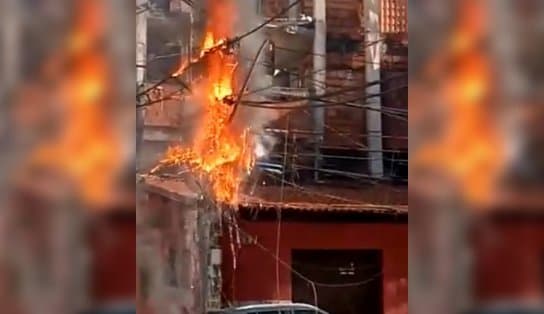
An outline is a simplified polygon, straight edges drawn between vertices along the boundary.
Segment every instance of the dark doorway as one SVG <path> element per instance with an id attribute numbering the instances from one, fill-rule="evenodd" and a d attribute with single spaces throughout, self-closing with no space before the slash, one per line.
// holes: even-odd
<path id="1" fill-rule="evenodd" d="M 316 294 L 318 306 L 331 314 L 383 314 L 382 297 L 382 250 L 292 250 L 292 267 L 297 271 L 315 283 L 315 295 L 312 284 L 294 274 L 292 276 L 292 293 L 293 301 L 311 304 L 315 304 Z"/>

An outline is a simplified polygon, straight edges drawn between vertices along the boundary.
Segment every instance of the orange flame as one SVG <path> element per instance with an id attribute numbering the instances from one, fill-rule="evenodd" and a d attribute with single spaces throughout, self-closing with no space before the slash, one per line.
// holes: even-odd
<path id="1" fill-rule="evenodd" d="M 114 133 L 108 120 L 108 108 L 106 99 L 110 82 L 110 75 L 106 57 L 104 51 L 96 46 L 97 41 L 103 36 L 103 13 L 104 7 L 102 1 L 90 0 L 79 2 L 74 28 L 68 42 L 68 47 L 64 52 L 71 62 L 67 72 L 63 74 L 60 88 L 61 92 L 60 101 L 63 117 L 60 134 L 53 141 L 45 143 L 33 154 L 34 162 L 54 168 L 67 177 L 76 185 L 77 191 L 85 202 L 92 205 L 99 205 L 112 199 L 113 188 L 117 170 L 121 168 L 120 151 L 120 144 Z"/>
<path id="2" fill-rule="evenodd" d="M 456 66 L 449 76 L 449 80 L 444 95 L 444 102 L 448 105 L 447 112 L 448 117 L 444 127 L 444 132 L 435 140 L 416 153 L 415 161 L 429 167 L 435 166 L 445 171 L 458 183 L 466 200 L 476 204 L 483 204 L 491 199 L 500 172 L 503 167 L 504 149 L 496 124 L 493 120 L 489 103 L 491 94 L 492 74 L 488 55 L 477 47 L 480 40 L 487 35 L 485 13 L 485 6 L 482 1 L 463 1 L 461 5 L 461 14 L 460 21 L 453 35 L 449 52 L 453 58 Z"/>
<path id="3" fill-rule="evenodd" d="M 200 54 L 201 58 L 206 55 L 206 61 L 207 69 L 206 78 L 196 90 L 201 91 L 205 96 L 201 103 L 204 113 L 200 128 L 197 132 L 193 145 L 187 148 L 177 147 L 172 147 L 167 151 L 166 156 L 159 165 L 175 165 L 186 164 L 193 170 L 205 176 L 210 183 L 214 196 L 218 201 L 231 204 L 236 203 L 240 185 L 245 175 L 252 168 L 254 161 L 251 136 L 247 129 L 241 132 L 234 130 L 228 123 L 229 117 L 232 111 L 226 100 L 233 95 L 233 76 L 237 64 L 234 56 L 219 50 L 210 53 L 210 49 L 224 45 L 231 21 L 223 21 L 230 16 L 227 11 L 213 14 L 213 12 L 222 10 L 216 6 L 212 8 L 212 22 L 207 30 Z M 213 25 L 222 25 L 221 30 L 217 26 Z M 222 6 L 223 10 L 228 6 Z"/>

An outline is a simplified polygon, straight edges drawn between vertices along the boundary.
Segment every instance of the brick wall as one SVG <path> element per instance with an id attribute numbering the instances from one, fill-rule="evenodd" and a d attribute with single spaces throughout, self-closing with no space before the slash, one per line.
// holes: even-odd
<path id="1" fill-rule="evenodd" d="M 138 307 L 148 313 L 156 314 L 165 313 L 172 307 L 179 309 L 182 313 L 201 313 L 203 304 L 199 248 L 196 242 L 197 236 L 196 202 L 189 201 L 183 202 L 175 201 L 156 193 L 149 193 L 146 200 L 138 213 L 138 237 L 137 242 L 138 258 Z"/>
<path id="2" fill-rule="evenodd" d="M 327 0 L 327 65 L 328 71 L 326 81 L 327 93 L 347 88 L 362 86 L 331 100 L 338 102 L 353 100 L 363 104 L 365 76 L 364 9 L 362 0 Z M 366 146 L 365 131 L 365 112 L 361 109 L 337 106 L 326 108 L 325 116 L 326 127 L 325 145 L 352 148 Z M 382 32 L 388 37 L 388 47 L 391 42 L 397 43 L 406 38 L 407 26 L 407 0 L 382 0 Z M 408 145 L 402 137 L 407 136 L 407 125 L 402 121 L 388 117 L 384 117 L 386 135 L 400 138 L 385 140 L 384 145 L 390 149 L 403 149 Z M 384 73 L 384 76 L 399 75 L 398 71 L 406 70 L 404 57 L 386 55 L 384 59 L 384 68 L 392 73 Z M 407 97 L 405 89 L 401 89 L 382 99 L 384 106 L 399 108 L 407 108 Z M 278 13 L 284 7 L 288 5 L 288 0 L 262 0 L 262 11 L 268 16 Z M 313 0 L 304 0 L 300 9 L 302 13 L 313 15 Z M 393 80 L 381 88 L 385 90 L 399 87 L 405 80 Z M 307 112 L 302 118 L 311 121 L 311 115 Z M 305 85 L 309 86 L 313 83 L 308 80 Z M 311 61 L 307 70 L 311 73 Z"/>
<path id="3" fill-rule="evenodd" d="M 327 85 L 326 93 L 334 92 L 340 90 L 364 85 L 364 64 L 365 60 L 363 39 L 364 40 L 361 24 L 362 2 L 358 0 L 328 0 L 327 5 L 327 37 L 328 41 L 327 56 L 327 66 L 328 70 L 325 84 Z M 357 142 L 361 142 L 362 138 L 357 138 L 357 134 L 362 135 L 364 128 L 364 112 L 359 109 L 336 106 L 325 109 L 325 144 L 329 145 L 349 147 L 360 146 Z M 363 97 L 364 90 L 361 88 L 331 99 L 336 102 L 352 100 Z M 313 0 L 304 0 L 300 9 L 302 13 L 313 16 Z M 276 6 L 279 1 L 268 0 Z M 312 86 L 312 81 L 308 80 L 305 85 Z M 310 114 L 306 114 L 306 119 L 310 119 Z M 306 71 L 311 72 L 311 67 Z"/>

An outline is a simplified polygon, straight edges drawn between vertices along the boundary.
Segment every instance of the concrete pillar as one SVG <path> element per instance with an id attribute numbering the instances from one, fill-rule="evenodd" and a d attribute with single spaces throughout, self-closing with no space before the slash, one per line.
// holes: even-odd
<path id="1" fill-rule="evenodd" d="M 365 52 L 366 60 L 366 82 L 376 82 L 381 80 L 380 69 L 382 46 L 380 32 L 381 0 L 364 0 L 365 24 L 365 43 L 367 47 Z M 384 176 L 383 163 L 382 126 L 381 103 L 381 96 L 377 96 L 370 98 L 366 98 L 368 103 L 366 104 L 369 108 L 366 112 L 367 145 L 369 150 L 368 158 L 369 172 L 371 177 L 380 178 Z M 374 84 L 366 88 L 366 95 L 379 95 L 381 91 L 381 84 Z"/>
<path id="2" fill-rule="evenodd" d="M 325 85 L 327 74 L 326 75 L 327 64 L 326 55 L 327 35 L 326 12 L 326 0 L 314 0 L 313 5 L 313 11 L 315 26 L 313 52 L 313 66 L 314 96 L 318 98 L 325 94 L 326 90 Z M 322 102 L 314 101 L 313 115 L 314 121 L 314 133 L 319 134 L 316 139 L 315 148 L 315 154 L 316 154 L 314 166 L 317 170 L 321 165 L 320 147 L 324 137 L 325 115 L 325 109 L 322 105 Z M 314 176 L 315 180 L 318 180 L 318 171 L 314 171 Z"/>
<path id="3" fill-rule="evenodd" d="M 136 59 L 136 65 L 138 65 L 136 72 L 136 77 L 137 91 L 144 89 L 143 84 L 144 84 L 147 59 L 147 12 L 143 12 L 136 15 Z M 136 171 L 138 171 L 140 167 L 140 155 L 142 154 L 142 150 L 144 127 L 144 109 L 136 109 Z M 137 0 L 137 8 L 141 8 L 147 1 L 143 0 Z M 141 99 L 135 99 L 136 105 L 139 105 Z"/>

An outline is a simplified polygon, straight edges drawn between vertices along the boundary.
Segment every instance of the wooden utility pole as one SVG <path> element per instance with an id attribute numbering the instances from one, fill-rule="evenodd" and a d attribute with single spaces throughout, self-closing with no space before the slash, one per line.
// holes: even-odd
<path id="1" fill-rule="evenodd" d="M 314 96 L 318 98 L 324 95 L 326 91 L 325 85 L 327 74 L 326 70 L 327 66 L 326 53 L 327 35 L 326 12 L 326 0 L 314 0 L 313 5 L 313 11 L 315 27 L 313 53 L 313 66 Z M 321 161 L 320 146 L 324 139 L 325 113 L 325 109 L 320 101 L 314 101 L 313 115 L 314 119 L 314 132 L 316 135 L 314 168 L 317 170 L 314 173 L 314 179 L 319 180 L 317 168 L 318 170 L 321 165 Z"/>
<path id="2" fill-rule="evenodd" d="M 366 88 L 367 102 L 368 109 L 366 111 L 366 124 L 367 136 L 369 174 L 375 178 L 380 178 L 384 176 L 383 163 L 382 128 L 381 101 L 381 88 L 380 84 L 372 84 Z M 380 69 L 382 46 L 380 34 L 381 0 L 364 0 L 365 39 L 366 49 L 365 53 L 366 65 L 366 83 L 377 82 L 381 81 Z M 370 95 L 378 95 L 374 97 L 369 98 Z"/>

